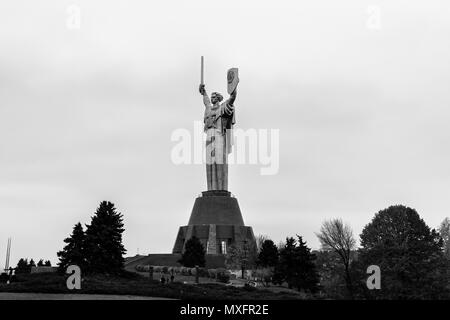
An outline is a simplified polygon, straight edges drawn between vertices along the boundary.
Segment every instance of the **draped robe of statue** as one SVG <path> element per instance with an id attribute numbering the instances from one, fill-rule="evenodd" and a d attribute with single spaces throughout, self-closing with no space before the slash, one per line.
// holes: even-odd
<path id="1" fill-rule="evenodd" d="M 203 98 L 205 107 L 204 120 L 204 130 L 206 134 L 206 159 L 207 187 L 208 190 L 228 190 L 228 165 L 227 161 L 228 155 L 231 151 L 232 142 L 232 127 L 235 122 L 234 101 L 236 97 L 236 90 L 231 94 L 229 99 L 222 103 L 218 102 L 213 105 L 205 92 Z"/>

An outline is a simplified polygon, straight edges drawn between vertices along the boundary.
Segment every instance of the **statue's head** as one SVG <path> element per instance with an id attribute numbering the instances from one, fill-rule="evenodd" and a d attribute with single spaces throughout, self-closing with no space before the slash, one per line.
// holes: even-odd
<path id="1" fill-rule="evenodd" d="M 217 102 L 221 102 L 223 100 L 223 96 L 219 93 L 217 92 L 213 92 L 211 95 L 211 102 L 213 105 L 217 103 Z"/>

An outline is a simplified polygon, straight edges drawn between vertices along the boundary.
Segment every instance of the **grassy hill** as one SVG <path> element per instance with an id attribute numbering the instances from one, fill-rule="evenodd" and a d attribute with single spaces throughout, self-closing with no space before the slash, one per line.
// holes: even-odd
<path id="1" fill-rule="evenodd" d="M 210 300 L 241 300 L 245 299 L 252 300 L 271 300 L 300 299 L 306 297 L 297 293 L 284 291 L 276 292 L 251 287 L 247 288 L 237 288 L 220 284 L 186 284 L 175 282 L 171 284 L 161 284 L 155 280 L 151 280 L 135 273 L 125 272 L 122 276 L 92 275 L 83 276 L 81 290 L 68 290 L 66 286 L 66 276 L 53 273 L 29 274 L 17 275 L 17 281 L 8 285 L 4 284 L 0 284 L 0 292 L 22 292 L 45 293 L 63 293 L 102 294 L 129 295 L 173 298 L 177 299 Z"/>

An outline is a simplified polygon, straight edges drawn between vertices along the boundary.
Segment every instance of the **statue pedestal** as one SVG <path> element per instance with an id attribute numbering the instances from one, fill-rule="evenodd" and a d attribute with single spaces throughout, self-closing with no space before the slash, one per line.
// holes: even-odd
<path id="1" fill-rule="evenodd" d="M 173 250 L 174 254 L 183 252 L 186 241 L 195 235 L 202 243 L 208 255 L 221 255 L 226 254 L 227 248 L 231 245 L 242 245 L 246 242 L 255 242 L 255 238 L 251 227 L 245 226 L 237 199 L 231 196 L 230 191 L 220 190 L 202 191 L 202 196 L 198 197 L 195 201 L 189 221 L 187 226 L 180 226 Z"/>

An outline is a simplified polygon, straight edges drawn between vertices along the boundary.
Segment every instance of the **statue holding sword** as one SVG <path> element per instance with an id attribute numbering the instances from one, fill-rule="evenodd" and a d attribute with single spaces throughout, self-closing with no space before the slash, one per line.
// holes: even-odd
<path id="1" fill-rule="evenodd" d="M 206 134 L 206 158 L 207 190 L 228 190 L 228 172 L 227 155 L 231 152 L 232 138 L 232 128 L 235 123 L 235 108 L 234 104 L 237 94 L 236 89 L 239 81 L 237 68 L 232 68 L 228 70 L 227 79 L 229 98 L 222 103 L 223 97 L 219 92 L 213 92 L 210 99 L 206 91 L 203 76 L 204 65 L 203 55 L 201 58 L 201 83 L 199 87 L 199 91 L 202 96 L 205 107 L 204 118 L 204 130 Z"/>

